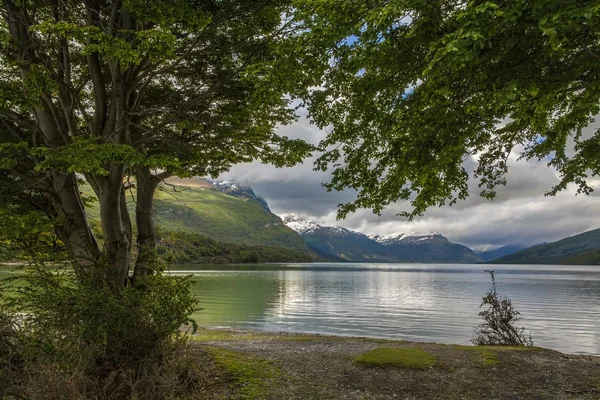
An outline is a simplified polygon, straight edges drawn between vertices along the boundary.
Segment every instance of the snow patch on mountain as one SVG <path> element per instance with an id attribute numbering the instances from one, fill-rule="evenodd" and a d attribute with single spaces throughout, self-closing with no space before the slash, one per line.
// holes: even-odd
<path id="1" fill-rule="evenodd" d="M 222 189 L 226 189 L 237 190 L 240 188 L 235 182 L 227 180 L 219 181 L 212 180 L 214 181 L 209 181 L 216 187 Z"/>
<path id="2" fill-rule="evenodd" d="M 257 202 L 268 212 L 272 212 L 271 211 L 267 203 L 262 197 L 255 194 L 252 188 L 245 186 L 243 186 L 233 181 L 229 180 L 224 180 L 220 181 L 207 179 L 215 188 L 221 192 L 231 195 L 235 197 L 255 200 Z"/>
<path id="3" fill-rule="evenodd" d="M 398 243 L 408 244 L 409 243 L 419 243 L 426 242 L 432 240 L 436 238 L 446 238 L 438 232 L 431 232 L 427 233 L 419 232 L 409 232 L 407 233 L 400 233 L 385 235 L 374 235 L 370 236 L 370 238 L 382 244 L 386 245 Z"/>
<path id="4" fill-rule="evenodd" d="M 356 235 L 367 236 L 362 233 L 345 228 L 336 226 L 332 226 L 320 224 L 313 221 L 306 220 L 293 215 L 288 215 L 283 218 L 284 224 L 298 233 L 304 235 L 325 231 L 329 234 L 336 235 Z"/>
<path id="5" fill-rule="evenodd" d="M 500 245 L 481 245 L 483 246 L 479 246 L 472 249 L 476 254 L 478 254 L 490 251 L 496 250 L 504 246 Z"/>

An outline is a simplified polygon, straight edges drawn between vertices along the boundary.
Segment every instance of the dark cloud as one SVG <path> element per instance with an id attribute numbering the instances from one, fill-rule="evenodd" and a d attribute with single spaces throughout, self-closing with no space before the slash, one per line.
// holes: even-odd
<path id="1" fill-rule="evenodd" d="M 264 197 L 274 212 L 283 215 L 294 214 L 330 224 L 335 224 L 370 234 L 387 234 L 405 232 L 440 232 L 453 241 L 471 246 L 491 244 L 499 245 L 513 243 L 535 244 L 540 242 L 551 241 L 599 227 L 596 216 L 600 214 L 600 199 L 596 196 L 575 196 L 577 190 L 573 185 L 555 197 L 545 197 L 544 194 L 560 181 L 556 170 L 547 166 L 547 160 L 519 160 L 516 152 L 509 161 L 508 185 L 498 188 L 498 197 L 493 201 L 485 200 L 478 195 L 480 191 L 475 181 L 470 182 L 471 197 L 451 207 L 430 208 L 424 216 L 409 222 L 396 214 L 411 208 L 407 202 L 401 202 L 391 205 L 378 216 L 367 210 L 360 210 L 341 221 L 336 221 L 337 204 L 353 200 L 355 192 L 328 192 L 320 185 L 329 180 L 331 174 L 313 171 L 314 158 L 308 159 L 302 164 L 291 168 L 280 169 L 258 163 L 240 164 L 222 176 L 253 187 L 256 193 Z M 307 121 L 304 116 L 299 122 L 280 128 L 280 133 L 289 137 L 302 138 L 316 144 L 325 134 Z M 584 137 L 590 137 L 600 124 L 596 122 L 584 131 Z M 477 160 L 468 159 L 464 165 L 470 173 L 475 168 Z M 593 186 L 600 186 L 600 179 L 590 181 Z"/>

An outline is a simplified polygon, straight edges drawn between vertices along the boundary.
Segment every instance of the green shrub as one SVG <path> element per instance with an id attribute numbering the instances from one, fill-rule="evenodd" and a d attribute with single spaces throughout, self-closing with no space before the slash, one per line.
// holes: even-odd
<path id="1" fill-rule="evenodd" d="M 530 335 L 525 335 L 525 329 L 516 327 L 514 324 L 520 319 L 520 313 L 513 308 L 511 300 L 507 297 L 499 297 L 496 288 L 494 271 L 485 271 L 490 273 L 492 284 L 482 301 L 481 307 L 487 306 L 487 308 L 479 313 L 482 323 L 476 328 L 473 341 L 477 345 L 486 346 L 533 346 L 533 342 Z"/>
<path id="2" fill-rule="evenodd" d="M 54 398 L 59 392 L 61 398 L 149 398 L 179 398 L 188 392 L 193 393 L 194 381 L 199 379 L 187 355 L 187 341 L 180 327 L 192 323 L 188 316 L 195 310 L 196 302 L 189 290 L 189 278 L 157 274 L 137 282 L 135 287 L 115 287 L 105 283 L 104 268 L 99 267 L 91 268 L 83 279 L 76 279 L 74 274 L 66 270 L 50 270 L 39 266 L 27 269 L 22 284 L 15 285 L 3 301 L 13 313 L 25 313 L 13 344 L 18 344 L 18 351 L 13 348 L 13 353 L 21 356 L 15 360 L 5 357 L 4 340 L 0 341 L 0 363 L 4 362 L 15 368 L 21 363 L 21 378 L 10 377 L 7 387 L 27 398 Z"/>

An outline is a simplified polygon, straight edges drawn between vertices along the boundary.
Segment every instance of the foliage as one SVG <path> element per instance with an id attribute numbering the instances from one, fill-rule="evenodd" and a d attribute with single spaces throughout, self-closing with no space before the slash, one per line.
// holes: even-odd
<path id="1" fill-rule="evenodd" d="M 543 159 L 560 173 L 560 182 L 547 193 L 554 194 L 573 181 L 582 193 L 590 193 L 587 179 L 599 174 L 600 135 L 592 123 L 600 111 L 600 8 L 595 2 L 535 1 L 494 1 L 404 0 L 356 2 L 309 0 L 297 2 L 298 16 L 306 23 L 303 33 L 291 39 L 296 46 L 309 48 L 310 62 L 301 58 L 298 64 L 304 67 L 303 73 L 314 76 L 313 90 L 300 93 L 317 125 L 331 131 L 320 147 L 324 152 L 315 166 L 322 170 L 333 168 L 333 179 L 326 185 L 329 190 L 355 189 L 359 193 L 354 201 L 340 206 L 339 218 L 359 208 L 369 208 L 378 213 L 387 205 L 399 199 L 411 200 L 412 209 L 401 214 L 411 218 L 421 214 L 430 206 L 454 203 L 467 197 L 469 177 L 478 178 L 483 198 L 495 198 L 497 185 L 504 185 L 511 150 L 528 159 Z M 583 134 L 588 127 L 592 135 Z"/>
<path id="2" fill-rule="evenodd" d="M 295 114 L 287 94 L 299 82 L 280 74 L 272 67 L 284 52 L 282 38 L 294 31 L 290 2 L 285 0 L 263 0 L 250 3 L 239 0 L 190 2 L 186 1 L 100 1 L 74 1 L 8 0 L 0 8 L 0 183 L 16 186 L 0 198 L 0 204 L 27 204 L 27 210 L 45 212 L 79 272 L 102 256 L 115 284 L 122 284 L 128 276 L 136 240 L 138 255 L 133 275 L 143 276 L 150 271 L 155 244 L 152 216 L 152 198 L 157 184 L 167 176 L 217 175 L 237 163 L 258 160 L 281 167 L 296 164 L 309 154 L 312 147 L 303 141 L 277 135 L 276 126 L 294 121 Z M 79 189 L 81 175 L 97 195 L 101 211 L 102 250 L 86 218 L 86 201 Z M 138 191 L 135 220 L 124 207 L 126 190 L 134 183 Z M 132 220 L 137 224 L 137 238 L 133 237 Z"/>
<path id="3" fill-rule="evenodd" d="M 230 263 L 300 262 L 311 262 L 312 258 L 308 254 L 281 247 L 240 245 L 220 242 L 198 235 L 181 232 L 159 230 L 158 235 L 159 239 L 157 248 L 159 255 L 173 263 L 179 264 L 194 263 L 207 263 L 211 264 Z"/>
<path id="4" fill-rule="evenodd" d="M 520 319 L 520 312 L 513 310 L 512 301 L 507 297 L 499 297 L 496 288 L 494 271 L 489 271 L 493 285 L 488 291 L 482 302 L 481 307 L 489 307 L 478 314 L 483 321 L 476 329 L 473 341 L 476 345 L 483 346 L 533 346 L 533 342 L 530 335 L 526 337 L 524 328 L 518 328 L 513 325 Z"/>
<path id="5" fill-rule="evenodd" d="M 23 373 L 23 359 L 24 355 L 18 332 L 18 325 L 15 316 L 10 314 L 3 309 L 0 313 L 0 397 L 5 398 L 15 395 L 13 385 Z"/>
<path id="6" fill-rule="evenodd" d="M 50 262 L 58 263 L 66 258 L 64 246 L 55 233 L 55 220 L 48 218 L 47 214 L 39 211 L 28 209 L 19 204 L 0 205 L 0 261 L 10 261 L 15 259 L 26 260 L 36 260 L 43 259 Z"/>
<path id="7" fill-rule="evenodd" d="M 432 366 L 435 361 L 435 356 L 428 352 L 418 348 L 378 348 L 361 354 L 353 361 L 357 364 L 367 366 L 399 366 L 408 369 L 426 369 Z"/>
<path id="8" fill-rule="evenodd" d="M 137 395 L 146 398 L 164 398 L 172 389 L 184 395 L 192 384 L 193 369 L 185 365 L 185 336 L 179 327 L 191 323 L 188 317 L 196 307 L 196 301 L 189 291 L 189 280 L 184 277 L 173 277 L 159 274 L 148 277 L 137 286 L 115 289 L 103 276 L 107 269 L 98 267 L 88 273 L 82 282 L 67 270 L 52 270 L 32 265 L 26 271 L 22 282 L 8 288 L 2 299 L 10 315 L 22 315 L 18 330 L 9 331 L 16 339 L 3 336 L 0 362 L 7 362 L 13 368 L 20 366 L 22 373 L 12 377 L 9 388 L 35 398 L 50 398 L 57 394 L 57 383 L 65 384 L 64 394 L 73 398 L 130 398 Z M 18 359 L 6 359 L 6 341 L 13 345 L 18 344 Z M 32 393 L 45 383 L 49 385 L 47 393 Z M 11 327 L 2 315 L 2 328 Z M 181 357 L 179 364 L 175 357 Z"/>
<path id="9" fill-rule="evenodd" d="M 292 28 L 284 18 L 289 6 L 283 1 L 259 1 L 248 7 L 243 1 L 231 0 L 223 2 L 154 2 L 149 13 L 147 3 L 134 0 L 122 2 L 65 2 L 58 4 L 29 0 L 24 2 L 9 2 L 3 6 L 0 38 L 3 81 L 0 92 L 0 105 L 2 120 L 18 144 L 31 149 L 31 154 L 39 158 L 36 168 L 41 171 L 55 168 L 62 171 L 107 175 L 111 162 L 160 168 L 182 175 L 217 174 L 237 162 L 259 159 L 282 166 L 300 161 L 309 148 L 304 142 L 277 136 L 273 130 L 276 124 L 291 122 L 294 116 L 283 93 L 291 83 L 270 75 L 269 68 L 281 37 Z M 42 104 L 54 111 L 64 110 L 66 119 L 57 125 L 69 139 L 59 145 L 33 143 L 21 129 L 37 124 L 29 112 Z M 110 96 L 110 90 L 121 93 L 124 89 L 135 96 L 126 106 L 129 115 L 118 116 L 116 121 L 104 114 L 123 106 Z M 27 37 L 10 26 L 16 20 L 30 31 Z M 118 133 L 120 123 L 125 130 L 136 130 L 124 138 Z"/>

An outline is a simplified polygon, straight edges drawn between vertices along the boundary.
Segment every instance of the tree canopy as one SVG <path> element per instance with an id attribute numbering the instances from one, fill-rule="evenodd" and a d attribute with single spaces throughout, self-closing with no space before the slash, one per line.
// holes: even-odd
<path id="1" fill-rule="evenodd" d="M 0 9 L 0 176 L 4 188 L 0 195 L 2 204 L 41 211 L 54 222 L 59 237 L 78 264 L 95 263 L 102 254 L 113 270 L 112 277 L 121 283 L 128 274 L 134 243 L 132 226 L 125 202 L 126 189 L 135 184 L 138 261 L 135 274 L 146 275 L 155 243 L 152 215 L 152 197 L 157 184 L 167 176 L 215 175 L 238 163 L 257 159 L 280 166 L 296 164 L 311 150 L 305 142 L 276 135 L 275 126 L 293 121 L 294 115 L 286 95 L 297 83 L 278 73 L 272 65 L 283 54 L 282 39 L 294 29 L 289 2 L 276 0 L 245 1 L 179 0 L 172 1 L 104 0 L 68 1 L 6 0 Z M 82 177 L 91 185 L 100 203 L 104 249 L 99 248 L 85 216 L 85 201 L 78 188 Z"/>
<path id="2" fill-rule="evenodd" d="M 496 186 L 506 184 L 507 160 L 511 151 L 519 151 L 525 159 L 544 159 L 560 173 L 560 182 L 547 193 L 552 195 L 574 182 L 583 194 L 592 190 L 585 179 L 600 174 L 600 136 L 596 130 L 591 136 L 582 135 L 582 130 L 590 125 L 600 110 L 600 6 L 595 1 L 529 0 L 505 1 L 402 0 L 349 2 L 312 0 L 299 2 L 299 12 L 307 25 L 299 42 L 307 46 L 321 45 L 320 62 L 311 62 L 322 80 L 304 97 L 311 116 L 319 127 L 329 129 L 330 133 L 321 144 L 324 155 L 318 160 L 317 169 L 333 168 L 333 179 L 326 185 L 329 190 L 357 189 L 357 200 L 340 206 L 339 217 L 360 208 L 369 208 L 378 213 L 387 205 L 400 199 L 411 200 L 412 209 L 402 214 L 412 218 L 434 205 L 451 204 L 468 196 L 468 179 L 473 176 L 479 180 L 482 196 L 494 199 Z M 474 171 L 466 170 L 464 162 L 470 156 L 478 163 Z"/>

